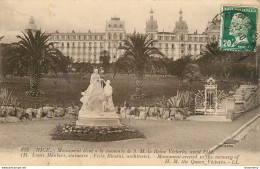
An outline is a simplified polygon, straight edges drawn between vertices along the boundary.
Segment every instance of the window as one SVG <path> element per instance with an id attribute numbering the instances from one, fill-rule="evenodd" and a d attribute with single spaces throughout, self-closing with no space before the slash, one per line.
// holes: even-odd
<path id="1" fill-rule="evenodd" d="M 182 42 L 184 39 L 184 35 L 182 33 L 180 39 Z"/>
<path id="2" fill-rule="evenodd" d="M 166 48 L 168 48 L 168 43 L 165 44 Z"/>
<path id="3" fill-rule="evenodd" d="M 172 49 L 174 49 L 174 44 L 172 44 Z"/>
<path id="4" fill-rule="evenodd" d="M 120 41 L 119 46 L 122 46 L 122 43 Z"/>
<path id="5" fill-rule="evenodd" d="M 83 44 L 84 48 L 86 45 L 86 43 L 84 41 Z"/>
<path id="6" fill-rule="evenodd" d="M 161 48 L 161 43 L 159 43 L 159 48 Z"/>
<path id="7" fill-rule="evenodd" d="M 114 55 L 113 58 L 116 58 L 116 55 Z"/>
<path id="8" fill-rule="evenodd" d="M 181 44 L 182 49 L 184 46 L 184 44 Z"/>
<path id="9" fill-rule="evenodd" d="M 80 42 L 78 42 L 78 46 L 80 49 Z"/>
<path id="10" fill-rule="evenodd" d="M 115 29 L 117 26 L 115 23 L 114 25 Z"/>
<path id="11" fill-rule="evenodd" d="M 74 41 L 72 44 L 73 47 L 75 47 Z"/>
<path id="12" fill-rule="evenodd" d="M 191 44 L 190 45 L 189 43 L 188 48 L 191 49 Z"/>
<path id="13" fill-rule="evenodd" d="M 70 46 L 70 44 L 68 42 L 67 45 L 68 49 Z"/>
<path id="14" fill-rule="evenodd" d="M 113 39 L 117 39 L 117 34 L 115 32 L 113 35 Z"/>
<path id="15" fill-rule="evenodd" d="M 87 35 L 84 35 L 84 40 L 86 40 L 87 39 Z"/>
<path id="16" fill-rule="evenodd" d="M 65 40 L 65 35 L 62 35 L 61 38 L 63 40 Z"/>
<path id="17" fill-rule="evenodd" d="M 109 27 L 111 27 L 110 23 L 108 26 Z"/>
<path id="18" fill-rule="evenodd" d="M 97 39 L 97 35 L 95 35 L 95 41 Z"/>
<path id="19" fill-rule="evenodd" d="M 104 46 L 103 45 L 101 41 L 100 43 L 100 47 Z"/>
<path id="20" fill-rule="evenodd" d="M 168 41 L 168 36 L 167 37 L 166 35 L 165 40 Z"/>
<path id="21" fill-rule="evenodd" d="M 79 41 L 81 38 L 81 36 L 79 34 L 78 37 Z"/>
<path id="22" fill-rule="evenodd" d="M 121 32 L 119 35 L 120 40 L 122 40 L 123 36 Z"/>
<path id="23" fill-rule="evenodd" d="M 181 50 L 182 55 L 184 52 L 184 50 Z"/>
<path id="24" fill-rule="evenodd" d="M 89 35 L 89 39 L 92 40 L 92 35 Z"/>
<path id="25" fill-rule="evenodd" d="M 67 36 L 67 40 L 70 40 L 70 36 L 68 34 Z"/>
<path id="26" fill-rule="evenodd" d="M 57 34 L 56 39 L 59 40 L 59 35 L 58 36 Z"/>
<path id="27" fill-rule="evenodd" d="M 110 41 L 108 44 L 108 47 L 112 46 L 111 45 Z"/>
<path id="28" fill-rule="evenodd" d="M 96 41 L 95 43 L 94 41 L 94 47 L 98 46 L 97 45 Z"/>
<path id="29" fill-rule="evenodd" d="M 172 42 L 174 39 L 174 37 L 172 37 Z"/>
<path id="30" fill-rule="evenodd" d="M 90 41 L 89 44 L 90 48 L 92 44 L 91 43 Z"/>
<path id="31" fill-rule="evenodd" d="M 76 40 L 76 35 L 73 35 L 73 39 Z"/>
<path id="32" fill-rule="evenodd" d="M 108 38 L 110 41 L 111 37 L 111 33 L 108 33 Z"/>
<path id="33" fill-rule="evenodd" d="M 103 36 L 101 34 L 100 37 L 101 41 L 103 38 Z"/>
<path id="34" fill-rule="evenodd" d="M 64 43 L 62 41 L 62 47 L 64 47 Z"/>
<path id="35" fill-rule="evenodd" d="M 197 49 L 197 45 L 195 43 L 194 47 L 196 51 Z"/>

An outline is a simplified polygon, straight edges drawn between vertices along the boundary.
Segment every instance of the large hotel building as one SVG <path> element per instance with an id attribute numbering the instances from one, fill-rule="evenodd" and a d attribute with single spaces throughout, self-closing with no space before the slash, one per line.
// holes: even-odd
<path id="1" fill-rule="evenodd" d="M 111 57 L 110 61 L 114 62 L 121 56 L 123 51 L 118 49 L 119 46 L 122 45 L 122 40 L 126 38 L 128 34 L 126 33 L 125 28 L 125 23 L 119 18 L 115 17 L 108 21 L 107 21 L 106 25 L 105 32 L 93 32 L 89 31 L 85 33 L 78 33 L 73 31 L 70 33 L 64 33 L 56 31 L 55 33 L 51 33 L 50 40 L 55 43 L 55 47 L 61 51 L 65 56 L 69 56 L 73 58 L 74 62 L 80 62 L 99 63 L 100 53 L 104 50 L 109 51 Z M 153 16 L 153 11 L 151 8 L 150 14 L 150 18 L 146 23 L 146 27 L 145 32 L 149 34 L 150 38 L 157 40 L 157 42 L 153 45 L 160 49 L 161 52 L 165 54 L 169 58 L 175 60 L 185 55 L 192 55 L 195 57 L 199 55 L 201 51 L 205 50 L 205 45 L 210 41 L 214 41 L 218 39 L 220 34 L 220 21 L 214 22 L 215 23 L 209 22 L 205 30 L 202 34 L 198 34 L 197 31 L 191 34 L 190 34 L 188 30 L 188 26 L 182 15 L 182 10 L 179 11 L 179 19 L 180 20 L 176 21 L 174 30 L 171 32 L 159 32 L 157 22 Z M 32 29 L 36 26 L 32 18 L 26 29 Z"/>

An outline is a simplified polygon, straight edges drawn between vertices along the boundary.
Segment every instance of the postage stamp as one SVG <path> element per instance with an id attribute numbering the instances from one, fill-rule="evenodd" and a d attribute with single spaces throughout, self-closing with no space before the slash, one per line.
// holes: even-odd
<path id="1" fill-rule="evenodd" d="M 256 51 L 257 31 L 257 14 L 258 10 L 256 7 L 252 7 L 230 6 L 226 6 L 222 5 L 221 30 L 220 47 L 222 50 L 243 51 Z"/>

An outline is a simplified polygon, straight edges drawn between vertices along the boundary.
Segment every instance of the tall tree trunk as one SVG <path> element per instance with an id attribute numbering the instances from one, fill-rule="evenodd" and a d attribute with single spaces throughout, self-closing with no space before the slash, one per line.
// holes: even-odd
<path id="1" fill-rule="evenodd" d="M 131 97 L 134 99 L 137 99 L 144 98 L 144 94 L 142 92 L 142 86 L 143 88 L 142 84 L 143 76 L 143 72 L 141 71 L 136 71 L 135 76 L 136 76 L 135 83 L 135 88 L 136 86 L 135 90 L 135 94 Z"/>
<path id="2" fill-rule="evenodd" d="M 40 89 L 39 91 L 40 74 L 40 68 L 38 67 L 34 67 L 31 72 L 30 75 L 30 90 L 26 92 L 27 97 L 28 96 L 35 97 L 40 97 L 44 96 L 44 91 L 43 93 Z"/>

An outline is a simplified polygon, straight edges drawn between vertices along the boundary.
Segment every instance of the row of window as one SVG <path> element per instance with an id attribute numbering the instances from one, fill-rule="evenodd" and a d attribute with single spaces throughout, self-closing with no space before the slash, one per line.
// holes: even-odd
<path id="1" fill-rule="evenodd" d="M 50 39 L 55 40 L 103 40 L 104 36 L 102 35 L 52 35 L 51 34 Z"/>
<path id="2" fill-rule="evenodd" d="M 78 42 L 77 45 L 78 48 L 82 47 L 86 47 L 88 44 L 89 48 L 90 46 L 91 48 L 93 43 L 93 47 L 103 47 L 103 42 L 98 43 L 96 42 L 92 43 L 94 42 L 87 42 L 89 43 L 83 42 L 81 45 L 81 42 Z M 65 47 L 65 44 L 67 48 L 71 47 L 73 48 L 77 47 L 76 46 L 75 42 L 69 43 L 70 42 L 64 43 L 65 42 L 60 43 L 56 42 L 55 46 L 58 47 L 60 46 L 58 45 L 62 45 L 59 47 Z M 118 44 L 114 42 L 113 43 L 109 42 L 108 43 L 108 47 L 112 47 L 113 44 L 113 47 L 117 47 L 122 46 L 122 44 L 120 41 Z"/>
<path id="3" fill-rule="evenodd" d="M 164 48 L 170 48 L 175 49 L 175 45 L 174 44 L 170 44 L 170 45 L 167 43 L 166 42 L 164 46 L 166 47 Z M 200 46 L 201 49 L 203 45 L 202 44 L 198 45 L 196 44 L 195 43 L 194 48 L 197 48 L 197 46 Z M 162 48 L 163 44 L 162 46 L 162 43 L 158 43 L 158 47 L 161 48 Z M 187 48 L 192 48 L 192 46 L 193 45 L 189 44 L 188 43 Z M 185 44 L 181 44 L 181 46 L 179 47 L 184 48 L 185 46 Z"/>
<path id="4" fill-rule="evenodd" d="M 51 35 L 50 38 L 52 40 L 103 40 L 104 38 L 104 36 L 102 35 Z M 122 40 L 124 36 L 123 35 L 122 33 L 116 34 L 118 33 L 108 33 L 108 39 L 119 40 L 117 39 Z"/>

